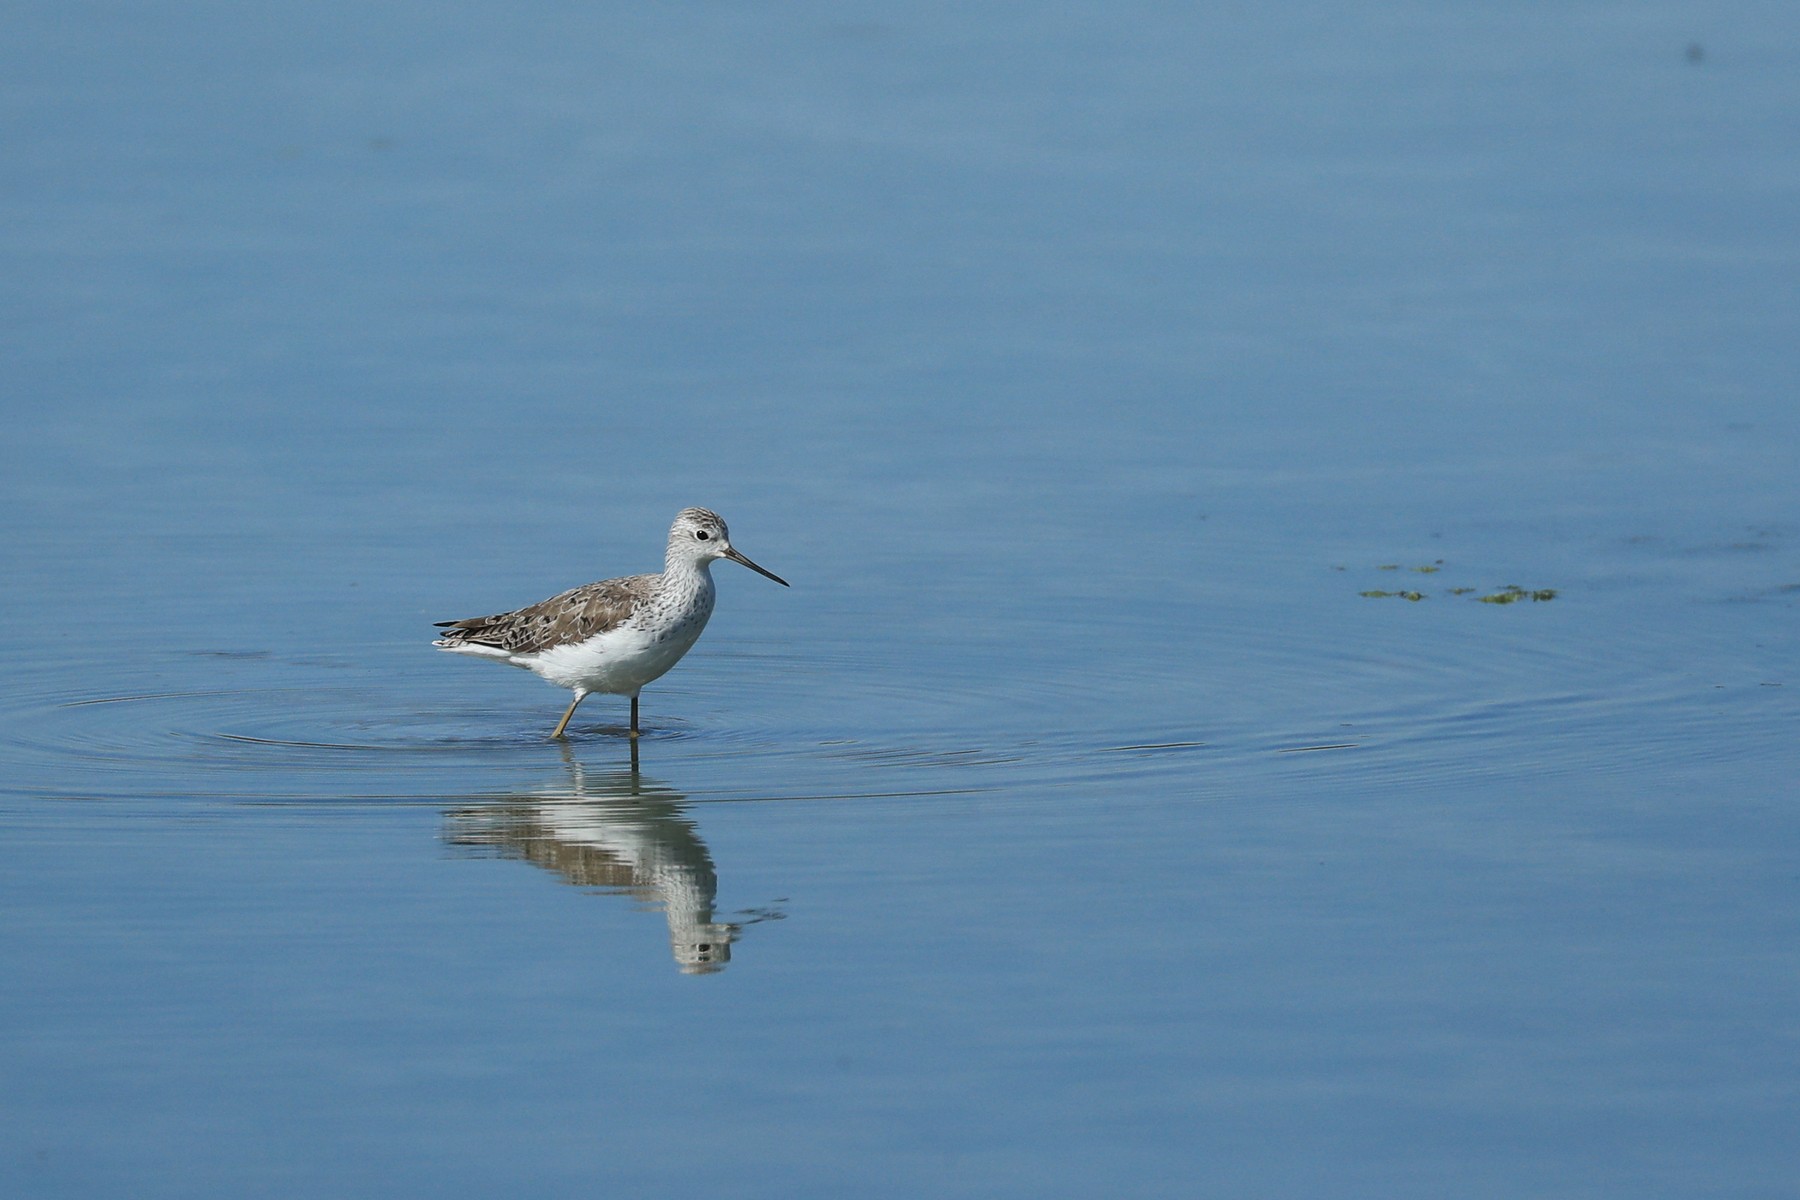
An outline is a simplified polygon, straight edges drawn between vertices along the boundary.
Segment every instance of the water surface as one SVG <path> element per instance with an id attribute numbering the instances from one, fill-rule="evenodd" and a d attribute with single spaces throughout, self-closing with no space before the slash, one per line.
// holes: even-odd
<path id="1" fill-rule="evenodd" d="M 1227 14 L 1158 6 L 591 10 L 311 6 L 305 14 L 25 7 L 5 56 L 3 572 L 13 634 L 0 656 L 1 1188 L 22 1196 L 719 1194 L 737 1196 L 1777 1196 L 1796 1176 L 1796 606 L 1800 601 L 1791 123 L 1800 22 L 1777 5 L 1388 6 L 1366 13 L 1298 3 Z M 519 606 L 593 578 L 654 568 L 676 509 L 710 506 L 791 591 L 720 563 L 720 608 L 698 649 L 648 691 L 635 755 L 618 698 L 584 703 L 565 746 L 544 739 L 567 700 L 527 675 L 432 652 L 429 622 Z"/>

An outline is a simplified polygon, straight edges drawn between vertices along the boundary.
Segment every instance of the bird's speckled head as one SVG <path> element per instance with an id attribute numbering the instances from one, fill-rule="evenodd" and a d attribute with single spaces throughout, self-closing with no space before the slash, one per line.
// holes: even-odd
<path id="1" fill-rule="evenodd" d="M 729 532 L 725 522 L 715 513 L 705 508 L 689 507 L 678 512 L 670 531 L 671 548 L 678 543 L 691 543 L 697 548 L 715 549 L 720 546 L 729 546 Z M 708 559 L 722 557 L 722 552 L 705 554 Z"/>
<path id="2" fill-rule="evenodd" d="M 691 567 L 702 567 L 714 560 L 724 558 L 737 562 L 785 586 L 787 582 L 751 561 L 731 546 L 728 528 L 722 518 L 708 509 L 691 507 L 679 511 L 671 528 L 666 559 L 670 569 L 682 563 Z"/>

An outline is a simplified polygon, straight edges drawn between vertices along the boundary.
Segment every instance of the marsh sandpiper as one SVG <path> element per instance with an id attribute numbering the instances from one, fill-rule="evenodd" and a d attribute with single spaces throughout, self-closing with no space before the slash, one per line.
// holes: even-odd
<path id="1" fill-rule="evenodd" d="M 575 696 L 550 737 L 562 739 L 578 704 L 592 692 L 630 696 L 630 738 L 639 738 L 639 694 L 642 688 L 671 669 L 697 641 L 713 610 L 716 592 L 709 565 L 718 558 L 730 559 L 788 587 L 788 583 L 732 548 L 726 523 L 707 508 L 687 508 L 678 513 L 669 533 L 663 572 L 610 579 L 581 586 L 517 611 L 436 624 L 447 632 L 432 643 L 440 649 L 492 659 L 529 670 L 556 686 L 572 689 Z"/>

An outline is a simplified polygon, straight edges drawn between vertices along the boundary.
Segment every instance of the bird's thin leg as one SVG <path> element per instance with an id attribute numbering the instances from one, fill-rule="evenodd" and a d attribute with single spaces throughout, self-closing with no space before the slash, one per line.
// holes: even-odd
<path id="1" fill-rule="evenodd" d="M 634 694 L 631 698 L 630 711 L 630 725 L 629 738 L 636 739 L 640 737 L 639 718 L 639 697 Z"/>
<path id="2" fill-rule="evenodd" d="M 587 693 L 583 691 L 576 691 L 573 700 L 550 736 L 553 740 L 564 738 L 567 726 L 576 709 Z"/>

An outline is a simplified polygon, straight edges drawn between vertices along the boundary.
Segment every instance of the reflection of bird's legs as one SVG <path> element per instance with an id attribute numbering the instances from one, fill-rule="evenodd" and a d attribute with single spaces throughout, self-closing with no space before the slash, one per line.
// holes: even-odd
<path id="1" fill-rule="evenodd" d="M 630 725 L 629 738 L 636 739 L 640 736 L 639 719 L 639 698 L 634 693 L 631 697 L 630 712 Z"/>
<path id="2" fill-rule="evenodd" d="M 551 735 L 551 739 L 560 739 L 564 738 L 567 726 L 577 707 L 588 692 L 577 689 L 574 694 L 574 698 Z"/>

